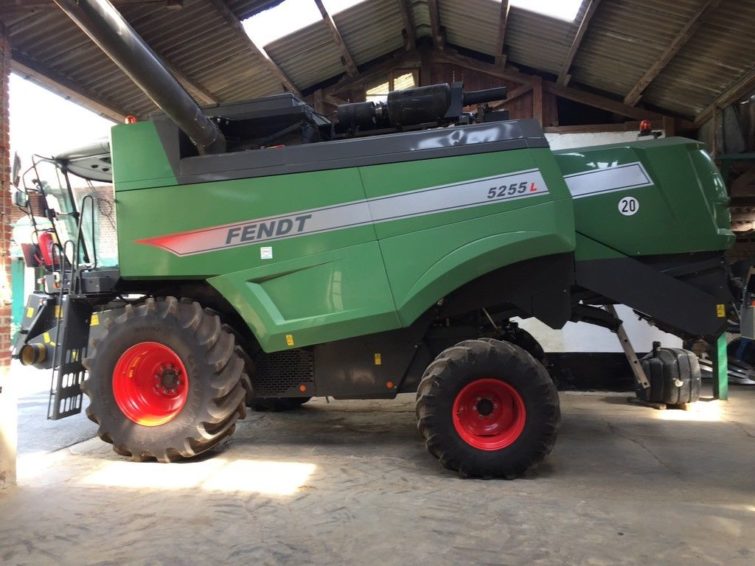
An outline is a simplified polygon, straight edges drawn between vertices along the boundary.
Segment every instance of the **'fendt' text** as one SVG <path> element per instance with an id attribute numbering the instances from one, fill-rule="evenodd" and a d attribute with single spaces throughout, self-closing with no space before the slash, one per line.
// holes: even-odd
<path id="1" fill-rule="evenodd" d="M 303 233 L 307 220 L 312 218 L 312 214 L 307 214 L 294 217 L 276 219 L 267 221 L 251 223 L 245 225 L 232 227 L 228 230 L 225 244 L 231 244 L 259 240 L 293 234 Z"/>

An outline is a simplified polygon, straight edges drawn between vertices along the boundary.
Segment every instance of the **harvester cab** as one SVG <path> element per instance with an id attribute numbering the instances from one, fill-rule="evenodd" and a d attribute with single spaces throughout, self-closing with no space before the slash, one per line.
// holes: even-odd
<path id="1" fill-rule="evenodd" d="M 20 329 L 14 341 L 13 355 L 24 364 L 53 371 L 48 417 L 54 419 L 80 412 L 82 395 L 70 374 L 82 375 L 81 356 L 88 338 L 89 308 L 81 300 L 73 307 L 71 298 L 80 297 L 85 290 L 81 277 L 84 272 L 97 272 L 96 201 L 93 183 L 111 181 L 108 147 L 106 143 L 99 143 L 52 157 L 34 155 L 28 169 L 21 173 L 19 159 L 16 166 L 14 203 L 28 216 L 31 229 L 29 241 L 19 242 L 23 253 L 26 267 L 35 270 L 35 291 L 29 298 Z M 80 198 L 76 198 L 74 187 L 79 189 Z M 86 285 L 86 291 L 92 293 L 91 285 Z"/>

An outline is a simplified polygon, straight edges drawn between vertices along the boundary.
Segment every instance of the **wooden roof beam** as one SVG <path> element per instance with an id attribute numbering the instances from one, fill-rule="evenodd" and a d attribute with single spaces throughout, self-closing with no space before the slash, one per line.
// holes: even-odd
<path id="1" fill-rule="evenodd" d="M 604 96 L 562 85 L 549 81 L 544 83 L 544 90 L 554 95 L 620 115 L 638 120 L 647 119 L 658 121 L 662 121 L 664 115 L 660 113 L 631 106 L 625 104 L 621 101 L 612 99 Z"/>
<path id="2" fill-rule="evenodd" d="M 649 67 L 638 81 L 624 98 L 624 103 L 633 107 L 639 101 L 644 91 L 670 62 L 684 45 L 688 42 L 702 24 L 706 17 L 712 13 L 720 4 L 722 0 L 707 0 L 703 6 L 689 19 L 677 34 L 664 52 L 653 65 Z"/>
<path id="3" fill-rule="evenodd" d="M 228 6 L 224 0 L 207 0 L 214 6 L 216 10 L 229 24 L 233 33 L 234 33 L 245 41 L 253 53 L 262 60 L 268 70 L 282 85 L 285 89 L 301 98 L 301 93 L 280 67 L 273 61 L 264 49 L 256 44 L 248 35 L 244 29 L 241 22 Z"/>
<path id="4" fill-rule="evenodd" d="M 416 33 L 413 14 L 410 2 L 412 0 L 396 0 L 398 1 L 403 21 L 405 37 L 406 49 L 408 51 L 416 49 Z"/>
<path id="5" fill-rule="evenodd" d="M 122 123 L 129 112 L 85 89 L 80 85 L 37 62 L 14 50 L 11 54 L 11 70 L 22 77 L 31 81 L 67 99 L 77 103 L 102 116 L 116 122 Z"/>
<path id="6" fill-rule="evenodd" d="M 435 48 L 442 51 L 445 47 L 445 39 L 441 29 L 439 8 L 438 4 L 438 0 L 427 0 L 430 18 L 433 41 Z"/>
<path id="7" fill-rule="evenodd" d="M 570 46 L 567 56 L 563 63 L 556 82 L 561 85 L 567 85 L 570 79 L 569 72 L 581 44 L 585 35 L 591 20 L 600 3 L 600 0 L 587 0 L 588 4 L 578 28 Z"/>
<path id="8" fill-rule="evenodd" d="M 321 0 L 314 0 L 331 35 L 341 54 L 341 61 L 345 68 L 348 75 L 353 77 L 358 75 L 358 68 L 345 43 L 332 17 Z"/>
<path id="9" fill-rule="evenodd" d="M 504 51 L 506 29 L 507 27 L 510 5 L 509 0 L 502 0 L 501 5 L 499 18 L 498 33 L 496 44 L 495 57 L 495 61 L 496 65 L 505 66 L 506 58 Z"/>
<path id="10" fill-rule="evenodd" d="M 505 100 L 493 103 L 490 105 L 491 109 L 496 110 L 505 108 L 507 104 L 509 104 L 515 100 L 533 91 L 533 84 L 524 84 L 508 92 Z"/>
<path id="11" fill-rule="evenodd" d="M 435 51 L 431 53 L 430 58 L 438 62 L 456 65 L 503 79 L 532 86 L 533 80 L 532 75 L 526 75 L 510 68 L 501 68 L 500 66 L 484 62 L 465 56 L 459 54 L 450 49 L 443 52 Z"/>
<path id="12" fill-rule="evenodd" d="M 754 66 L 727 89 L 712 103 L 696 116 L 694 123 L 698 127 L 711 118 L 715 111 L 719 109 L 724 108 L 735 102 L 740 98 L 745 96 L 750 92 L 755 89 L 755 66 Z"/>

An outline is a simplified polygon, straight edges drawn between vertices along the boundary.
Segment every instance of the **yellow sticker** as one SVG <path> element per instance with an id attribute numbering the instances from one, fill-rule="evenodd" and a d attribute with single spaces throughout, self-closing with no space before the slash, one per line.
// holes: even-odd
<path id="1" fill-rule="evenodd" d="M 43 335 L 43 340 L 45 344 L 49 344 L 51 342 L 51 338 L 50 337 L 49 332 L 44 332 Z"/>
<path id="2" fill-rule="evenodd" d="M 61 309 L 60 305 L 56 305 L 54 309 L 54 314 L 55 318 L 60 318 Z"/>
<path id="3" fill-rule="evenodd" d="M 286 339 L 286 343 L 289 347 L 294 346 L 294 339 L 293 335 L 289 334 L 287 334 L 285 338 Z"/>
<path id="4" fill-rule="evenodd" d="M 382 357 L 381 353 L 375 353 L 374 356 L 374 365 L 378 366 L 382 365 Z"/>
<path id="5" fill-rule="evenodd" d="M 725 305 L 723 304 L 717 304 L 716 307 L 717 317 L 720 318 L 725 318 L 726 316 L 726 312 Z"/>
<path id="6" fill-rule="evenodd" d="M 28 307 L 26 312 L 26 316 L 27 318 L 31 318 L 33 317 L 35 313 L 35 309 L 32 307 Z"/>
<path id="7" fill-rule="evenodd" d="M 99 320 L 98 313 L 93 313 L 91 316 L 90 322 L 90 326 L 95 326 L 99 325 Z"/>

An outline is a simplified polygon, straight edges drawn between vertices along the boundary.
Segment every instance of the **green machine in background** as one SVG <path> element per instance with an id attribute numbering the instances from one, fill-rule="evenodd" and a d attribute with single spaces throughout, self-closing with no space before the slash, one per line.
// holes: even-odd
<path id="1" fill-rule="evenodd" d="M 46 289 L 32 296 L 14 354 L 25 363 L 53 370 L 52 419 L 81 412 L 83 392 L 90 398 L 87 414 L 99 425 L 99 435 L 120 454 L 136 459 L 180 460 L 205 452 L 230 434 L 247 407 L 279 410 L 296 407 L 315 395 L 342 398 L 394 398 L 398 393 L 417 391 L 418 426 L 432 455 L 464 476 L 515 477 L 546 456 L 554 444 L 559 421 L 558 397 L 536 341 L 511 321 L 512 317 L 535 317 L 556 329 L 571 321 L 586 321 L 616 330 L 621 323 L 607 306 L 623 303 L 662 328 L 689 337 L 716 337 L 725 325 L 729 296 L 723 252 L 732 242 L 725 189 L 714 165 L 698 142 L 680 138 L 553 152 L 535 120 L 508 120 L 507 113 L 491 111 L 485 103 L 505 98 L 505 88 L 465 93 L 461 84 L 428 86 L 389 94 L 387 102 L 341 105 L 333 123 L 290 94 L 200 110 L 111 5 L 102 0 L 56 1 L 163 108 L 165 115 L 112 128 L 110 149 L 52 159 L 62 182 L 39 178 L 33 169 L 20 202 L 30 210 L 34 195 L 55 191 L 65 200 L 72 174 L 95 179 L 112 174 L 117 211 L 118 267 L 98 264 L 93 201 L 68 202 L 65 230 L 54 207 L 39 212 L 57 222 L 45 257 Z"/>

